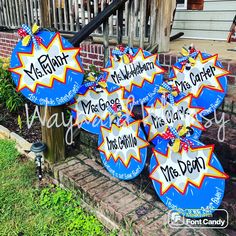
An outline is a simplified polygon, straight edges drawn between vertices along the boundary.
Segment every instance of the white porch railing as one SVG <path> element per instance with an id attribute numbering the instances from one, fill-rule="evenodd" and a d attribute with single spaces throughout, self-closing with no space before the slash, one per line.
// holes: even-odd
<path id="1" fill-rule="evenodd" d="M 140 46 L 144 46 L 144 43 L 153 45 L 155 41 L 158 41 L 158 37 L 157 20 L 161 20 L 157 16 L 159 6 L 163 0 L 131 0 L 126 2 L 125 6 L 123 8 L 123 20 L 122 35 L 124 40 L 128 42 L 133 42 L 137 41 Z M 49 0 L 49 16 L 50 26 L 62 32 L 67 32 L 72 33 L 77 32 L 106 7 L 107 0 Z M 32 25 L 35 21 L 39 26 L 43 17 L 44 17 L 41 12 L 41 0 L 0 0 L 0 26 L 5 26 L 14 29 L 19 28 L 23 23 L 25 24 Z M 118 31 L 118 12 L 117 12 L 108 19 L 108 30 L 105 31 L 110 40 L 117 39 Z M 101 41 L 102 41 L 103 30 L 103 26 L 101 26 L 91 35 Z M 175 0 L 167 0 L 173 2 L 168 6 L 172 6 L 172 11 L 175 7 Z M 165 14 L 160 17 L 164 18 Z"/>

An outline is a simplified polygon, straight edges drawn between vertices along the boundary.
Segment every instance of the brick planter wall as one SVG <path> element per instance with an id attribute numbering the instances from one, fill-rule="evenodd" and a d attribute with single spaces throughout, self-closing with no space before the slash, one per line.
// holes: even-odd
<path id="1" fill-rule="evenodd" d="M 86 41 L 81 44 L 81 58 L 85 69 L 88 69 L 89 64 L 93 64 L 99 68 L 103 67 L 104 53 L 104 48 L 102 44 L 93 44 L 90 42 L 86 42 Z M 18 42 L 19 38 L 17 33 L 13 33 L 1 32 L 0 30 L 0 56 L 3 57 L 9 57 L 11 54 L 13 49 L 17 42 Z M 228 59 L 220 59 L 225 69 L 230 70 L 231 74 L 228 78 L 228 83 L 230 86 L 228 87 L 235 86 L 236 86 L 236 60 Z M 171 53 L 164 53 L 158 54 L 158 59 L 161 65 L 169 72 L 170 67 L 177 61 L 178 56 L 169 52 Z M 113 48 L 115 47 L 110 47 L 110 52 Z"/>

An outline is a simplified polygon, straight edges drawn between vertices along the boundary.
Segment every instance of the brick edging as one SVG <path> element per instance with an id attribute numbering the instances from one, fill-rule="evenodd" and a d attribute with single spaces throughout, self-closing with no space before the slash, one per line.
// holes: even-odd
<path id="1" fill-rule="evenodd" d="M 174 236 L 187 234 L 192 235 L 206 236 L 209 235 L 218 235 L 218 232 L 211 229 L 200 229 L 180 228 L 171 228 L 168 224 L 168 208 L 154 196 L 144 190 L 140 193 L 140 189 L 134 189 L 130 181 L 121 181 L 113 177 L 102 167 L 94 161 L 83 155 L 79 154 L 78 156 L 70 158 L 63 162 L 52 167 L 52 171 L 57 183 L 65 187 L 73 190 L 77 192 L 82 196 L 83 202 L 91 208 L 101 222 L 110 230 L 119 228 L 119 235 L 135 235 L 140 236 L 149 235 L 153 236 L 160 235 L 167 235 Z M 110 221 L 104 223 L 104 219 Z M 103 216 L 103 220 L 98 216 Z"/>
<path id="2" fill-rule="evenodd" d="M 0 125 L 0 139 L 5 139 L 12 140 L 16 142 L 16 147 L 19 153 L 26 156 L 27 157 L 31 160 L 34 161 L 35 157 L 35 154 L 29 150 L 32 145 L 32 143 L 28 142 L 28 141 L 19 135 L 14 132 L 12 132 L 4 126 Z"/>

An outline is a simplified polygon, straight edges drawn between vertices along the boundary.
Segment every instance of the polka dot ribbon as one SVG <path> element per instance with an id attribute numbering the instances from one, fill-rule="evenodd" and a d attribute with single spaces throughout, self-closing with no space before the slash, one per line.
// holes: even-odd
<path id="1" fill-rule="evenodd" d="M 118 58 L 122 58 L 125 63 L 126 63 L 126 59 L 125 61 L 124 57 L 128 57 L 129 61 L 128 61 L 129 63 L 133 62 L 133 52 L 131 48 L 127 46 L 125 47 L 121 45 L 120 44 L 117 48 L 112 51 L 112 55 Z"/>
<path id="2" fill-rule="evenodd" d="M 92 89 L 96 91 L 96 87 L 99 86 L 102 88 L 106 88 L 107 86 L 106 80 L 104 79 L 102 74 L 97 77 L 96 77 L 91 74 L 85 79 L 90 80 L 84 84 L 85 86 L 86 87 L 90 89 Z"/>
<path id="3" fill-rule="evenodd" d="M 126 115 L 122 112 L 121 105 L 117 104 L 113 104 L 113 105 L 107 107 L 108 112 L 110 113 L 112 122 L 117 124 L 118 125 L 122 125 L 126 119 Z"/>
<path id="4" fill-rule="evenodd" d="M 173 146 L 173 151 L 178 152 L 182 147 L 186 152 L 188 151 L 190 146 L 194 144 L 191 141 L 185 137 L 185 135 L 179 135 L 180 131 L 178 132 L 175 128 L 171 127 L 168 127 L 167 131 L 161 136 L 166 140 L 171 140 L 173 141 L 172 148 Z"/>
<path id="5" fill-rule="evenodd" d="M 178 95 L 179 93 L 179 89 L 175 86 L 170 86 L 167 82 L 163 82 L 160 86 L 159 91 L 158 89 L 158 93 L 162 94 L 163 96 L 161 97 L 161 101 L 163 105 L 165 105 L 167 100 L 168 99 L 171 105 L 174 105 L 175 101 L 174 102 L 174 97 Z"/>
<path id="6" fill-rule="evenodd" d="M 193 59 L 197 56 L 198 52 L 196 51 L 192 53 L 187 56 L 180 57 L 178 60 L 178 62 L 182 63 L 183 62 L 187 62 L 191 57 Z"/>
<path id="7" fill-rule="evenodd" d="M 33 26 L 31 31 L 31 28 L 24 24 L 22 26 L 18 31 L 19 36 L 23 38 L 22 41 L 22 45 L 24 46 L 28 46 L 32 39 L 32 41 L 36 49 L 39 49 L 39 46 L 42 42 L 42 38 L 36 35 L 39 31 L 40 27 L 35 24 Z"/>

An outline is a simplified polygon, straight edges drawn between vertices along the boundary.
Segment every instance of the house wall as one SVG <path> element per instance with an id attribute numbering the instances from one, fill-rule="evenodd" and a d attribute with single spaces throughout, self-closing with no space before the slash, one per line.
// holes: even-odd
<path id="1" fill-rule="evenodd" d="M 179 32 L 184 32 L 183 38 L 191 38 L 206 39 L 225 40 L 227 39 L 228 33 L 234 17 L 236 14 L 236 0 L 205 0 L 203 10 L 185 10 L 177 9 L 174 22 L 172 31 L 172 35 L 173 35 Z"/>

